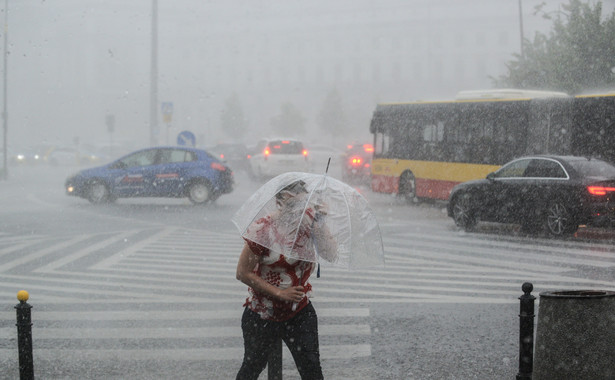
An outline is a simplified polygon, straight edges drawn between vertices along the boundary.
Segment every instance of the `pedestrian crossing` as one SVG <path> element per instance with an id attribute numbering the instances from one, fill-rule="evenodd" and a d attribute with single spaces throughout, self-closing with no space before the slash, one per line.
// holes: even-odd
<path id="1" fill-rule="evenodd" d="M 212 375 L 203 378 L 227 378 L 239 368 L 243 354 L 240 320 L 248 289 L 234 278 L 236 262 L 244 242 L 234 234 L 222 234 L 168 227 L 148 230 L 122 231 L 101 234 L 60 237 L 29 236 L 23 239 L 5 236 L 0 237 L 0 264 L 2 268 L 0 291 L 3 307 L 0 312 L 0 363 L 3 368 L 16 368 L 17 361 L 15 315 L 16 291 L 27 288 L 31 297 L 35 362 L 38 368 L 44 368 L 49 378 L 66 376 L 58 367 L 73 368 L 67 360 L 107 367 L 114 362 L 120 367 L 128 367 L 127 362 L 182 362 L 182 371 L 190 371 L 195 362 L 206 362 L 220 373 L 219 377 Z M 342 307 L 324 304 L 318 310 L 320 322 L 319 329 L 323 361 L 353 362 L 371 357 L 369 308 L 356 306 Z M 293 363 L 287 350 L 284 354 L 284 370 L 293 373 Z M 359 368 L 353 363 L 351 373 Z"/>
<path id="2" fill-rule="evenodd" d="M 236 262 L 243 243 L 237 234 L 202 231 L 179 227 L 155 227 L 102 233 L 59 236 L 0 234 L 0 366 L 15 370 L 17 357 L 15 317 L 16 292 L 27 289 L 31 296 L 35 364 L 51 378 L 71 378 L 69 373 L 77 363 L 89 363 L 107 374 L 117 372 L 120 379 L 135 367 L 134 362 L 180 364 L 182 373 L 212 372 L 204 378 L 229 378 L 238 368 L 243 353 L 240 323 L 243 301 L 247 295 L 246 287 L 235 279 Z M 383 223 L 386 265 L 382 267 L 354 271 L 322 265 L 322 278 L 313 278 L 315 306 L 319 316 L 319 330 L 324 370 L 335 378 L 378 378 L 370 373 L 372 308 L 395 304 L 438 303 L 508 304 L 517 302 L 522 282 L 534 282 L 535 292 L 565 288 L 614 289 L 615 247 L 611 244 L 507 236 L 495 238 L 478 234 L 462 233 L 439 225 L 426 233 L 429 223 L 407 224 L 403 229 L 395 222 Z M 284 378 L 297 376 L 289 352 L 284 351 Z M 148 367 L 139 367 L 139 373 L 148 378 Z M 98 378 L 93 368 L 90 378 Z"/>

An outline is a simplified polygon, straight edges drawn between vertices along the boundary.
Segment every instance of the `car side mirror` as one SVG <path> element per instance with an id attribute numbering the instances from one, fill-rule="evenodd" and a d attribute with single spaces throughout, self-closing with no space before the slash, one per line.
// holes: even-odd
<path id="1" fill-rule="evenodd" d="M 495 178 L 495 173 L 493 172 L 489 173 L 488 173 L 486 177 L 486 179 L 491 180 L 489 181 L 493 181 Z"/>

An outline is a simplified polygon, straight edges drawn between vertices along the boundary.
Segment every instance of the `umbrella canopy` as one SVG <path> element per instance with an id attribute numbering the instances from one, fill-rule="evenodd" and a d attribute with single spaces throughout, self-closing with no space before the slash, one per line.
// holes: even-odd
<path id="1" fill-rule="evenodd" d="M 326 175 L 298 172 L 288 172 L 273 178 L 256 191 L 241 207 L 232 220 L 239 230 L 242 237 L 286 256 L 300 260 L 321 263 L 330 263 L 349 268 L 360 268 L 384 264 L 383 244 L 379 225 L 366 200 L 358 191 L 346 184 Z"/>

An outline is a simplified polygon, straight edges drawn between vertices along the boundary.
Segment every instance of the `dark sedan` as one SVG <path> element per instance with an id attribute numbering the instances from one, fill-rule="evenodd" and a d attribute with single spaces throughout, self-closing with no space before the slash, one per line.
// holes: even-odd
<path id="1" fill-rule="evenodd" d="M 574 233 L 580 225 L 591 225 L 599 227 L 613 226 L 615 222 L 615 166 L 597 159 L 572 156 L 533 156 L 516 159 L 506 164 L 496 171 L 487 175 L 486 179 L 465 182 L 454 187 L 449 197 L 448 215 L 453 218 L 457 226 L 470 230 L 480 221 L 520 224 L 523 231 L 532 233 L 545 230 L 549 235 L 560 236 Z"/>
<path id="2" fill-rule="evenodd" d="M 214 200 L 221 195 L 232 191 L 234 183 L 232 170 L 204 150 L 185 147 L 156 147 L 136 151 L 104 166 L 80 171 L 66 180 L 65 187 L 67 194 L 88 199 L 91 203 L 100 203 L 112 201 L 118 198 L 141 197 L 187 197 L 193 204 L 203 204 Z"/>
<path id="3" fill-rule="evenodd" d="M 343 180 L 347 182 L 362 183 L 370 183 L 371 167 L 371 162 L 374 149 L 373 148 L 372 144 L 366 143 L 364 144 L 352 144 L 348 146 L 344 156 L 344 161 L 342 175 Z"/>
<path id="4" fill-rule="evenodd" d="M 214 155 L 220 160 L 227 163 L 232 168 L 236 171 L 241 170 L 248 170 L 249 163 L 248 158 L 248 150 L 246 146 L 242 144 L 237 144 L 230 143 L 226 144 L 219 144 L 207 150 Z"/>

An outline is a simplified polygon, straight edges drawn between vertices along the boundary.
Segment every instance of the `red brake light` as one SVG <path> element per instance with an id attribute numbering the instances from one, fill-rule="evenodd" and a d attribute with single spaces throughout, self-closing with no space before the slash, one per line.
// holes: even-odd
<path id="1" fill-rule="evenodd" d="M 350 164 L 353 166 L 360 166 L 362 162 L 362 158 L 357 156 L 354 156 L 350 158 Z"/>
<path id="2" fill-rule="evenodd" d="M 264 151 L 264 155 L 266 156 L 270 155 L 270 151 L 269 148 L 266 148 Z"/>
<path id="3" fill-rule="evenodd" d="M 373 146 L 370 144 L 364 144 L 363 147 L 366 153 L 367 152 L 373 152 L 374 150 Z"/>
<path id="4" fill-rule="evenodd" d="M 303 156 L 307 157 L 308 153 L 308 152 L 305 148 L 302 152 Z"/>
<path id="5" fill-rule="evenodd" d="M 212 163 L 211 164 L 211 168 L 215 170 L 222 171 L 226 171 L 226 167 L 220 163 L 214 162 Z"/>
<path id="6" fill-rule="evenodd" d="M 291 143 L 287 140 L 285 140 L 280 142 L 283 144 L 287 144 Z"/>
<path id="7" fill-rule="evenodd" d="M 224 155 L 222 152 L 220 155 L 221 160 L 222 159 L 224 159 Z"/>
<path id="8" fill-rule="evenodd" d="M 353 148 L 353 145 L 349 145 L 351 144 L 347 145 L 347 149 L 349 150 Z"/>
<path id="9" fill-rule="evenodd" d="M 251 157 L 251 154 L 248 154 L 246 155 L 247 159 L 251 159 L 252 155 Z"/>
<path id="10" fill-rule="evenodd" d="M 615 192 L 615 187 L 595 186 L 588 186 L 587 189 L 590 194 L 595 195 L 606 195 L 608 191 L 609 192 Z"/>
<path id="11" fill-rule="evenodd" d="M 281 146 L 279 145 L 274 145 L 273 148 L 276 149 L 281 149 Z"/>

